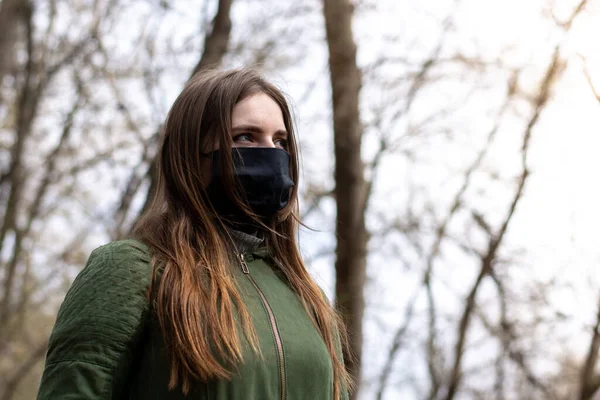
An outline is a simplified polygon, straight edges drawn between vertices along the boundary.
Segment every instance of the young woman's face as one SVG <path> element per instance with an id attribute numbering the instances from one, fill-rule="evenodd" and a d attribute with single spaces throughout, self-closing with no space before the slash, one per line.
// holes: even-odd
<path id="1" fill-rule="evenodd" d="M 277 103 L 270 97 L 263 93 L 258 93 L 245 98 L 234 106 L 232 117 L 232 128 L 231 132 L 232 140 L 232 147 L 263 147 L 287 149 L 288 132 L 286 130 L 282 112 Z M 209 182 L 211 174 L 211 165 L 210 158 L 206 158 L 203 163 L 201 172 L 205 182 Z M 218 150 L 220 146 L 216 145 L 213 150 Z"/>
<path id="2" fill-rule="evenodd" d="M 265 93 L 258 93 L 246 98 L 235 105 L 232 116 L 232 133 L 233 147 L 265 147 L 287 149 L 287 141 L 288 135 L 281 110 L 277 103 Z"/>

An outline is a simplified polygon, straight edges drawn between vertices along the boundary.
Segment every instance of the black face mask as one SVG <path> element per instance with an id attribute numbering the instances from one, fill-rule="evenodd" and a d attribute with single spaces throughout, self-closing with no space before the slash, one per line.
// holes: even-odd
<path id="1" fill-rule="evenodd" d="M 240 183 L 245 193 L 246 199 L 252 211 L 264 220 L 268 220 L 277 212 L 284 208 L 289 203 L 290 189 L 295 185 L 290 176 L 289 166 L 290 162 L 290 156 L 285 150 L 275 148 L 239 147 L 232 149 L 234 176 Z M 229 197 L 223 182 L 223 173 L 219 165 L 218 150 L 212 153 L 212 179 L 207 189 L 211 202 L 221 217 L 231 222 L 243 225 L 250 222 L 248 217 L 237 207 Z"/>

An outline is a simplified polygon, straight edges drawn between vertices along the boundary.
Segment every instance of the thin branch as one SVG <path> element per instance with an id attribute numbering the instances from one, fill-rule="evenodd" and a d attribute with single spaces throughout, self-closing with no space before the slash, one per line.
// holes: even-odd
<path id="1" fill-rule="evenodd" d="M 497 336 L 500 341 L 504 351 L 512 362 L 516 364 L 529 384 L 534 388 L 542 392 L 545 398 L 549 399 L 554 397 L 546 384 L 536 376 L 526 362 L 526 358 L 523 351 L 516 349 L 512 347 L 513 343 L 518 339 L 517 334 L 514 333 L 514 325 L 508 318 L 508 312 L 507 307 L 506 294 L 503 283 L 493 270 L 490 275 L 498 291 L 498 296 L 500 303 L 501 316 L 500 317 L 500 330 L 494 329 L 482 313 L 479 313 L 479 317 L 487 329 L 492 335 Z"/>
<path id="2" fill-rule="evenodd" d="M 513 331 L 511 323 L 506 320 L 506 324 L 501 324 L 500 328 L 496 327 L 489 321 L 481 310 L 477 309 L 473 312 L 479 319 L 490 335 L 497 337 L 501 343 L 504 354 L 500 355 L 497 359 L 503 359 L 503 355 L 506 355 L 510 361 L 518 367 L 522 374 L 521 374 L 532 387 L 543 393 L 545 399 L 550 399 L 554 397 L 551 391 L 545 383 L 535 375 L 531 369 L 526 363 L 526 356 L 522 350 L 511 348 L 512 344 L 517 338 Z M 497 397 L 502 400 L 507 397 Z M 497 387 L 497 383 L 494 385 Z"/>
<path id="3" fill-rule="evenodd" d="M 307 218 L 315 211 L 319 208 L 321 201 L 332 196 L 333 196 L 333 190 L 320 190 L 316 192 L 310 194 L 309 198 L 307 200 L 311 205 L 302 213 L 300 220 L 303 221 Z"/>
<path id="4" fill-rule="evenodd" d="M 596 87 L 593 82 L 591 75 L 591 74 L 587 65 L 584 60 L 584 73 L 589 86 L 593 94 L 598 102 L 600 103 L 600 92 Z"/>
<path id="5" fill-rule="evenodd" d="M 452 15 L 448 15 L 442 23 L 442 28 L 443 28 L 435 48 L 428 59 L 424 61 L 418 73 L 413 80 L 406 97 L 406 102 L 404 112 L 405 114 L 410 109 L 415 99 L 418 92 L 425 83 L 426 81 L 426 77 L 429 72 L 435 65 L 440 56 L 442 50 L 446 41 L 446 38 L 452 27 Z M 453 10 L 455 10 L 460 2 L 460 0 L 454 0 Z"/>
<path id="6" fill-rule="evenodd" d="M 414 313 L 415 304 L 421 289 L 419 287 L 411 297 L 405 309 L 403 321 L 402 325 L 397 329 L 387 356 L 379 379 L 378 390 L 376 396 L 376 400 L 382 400 L 386 388 L 391 374 L 392 373 L 393 363 L 399 353 L 403 347 L 408 329 L 412 321 Z"/>
<path id="7" fill-rule="evenodd" d="M 552 12 L 552 17 L 556 25 L 560 27 L 566 31 L 570 30 L 573 23 L 576 18 L 584 9 L 587 5 L 589 1 L 587 0 L 582 0 L 573 10 L 571 14 L 567 20 L 563 22 L 559 21 L 557 16 Z"/>

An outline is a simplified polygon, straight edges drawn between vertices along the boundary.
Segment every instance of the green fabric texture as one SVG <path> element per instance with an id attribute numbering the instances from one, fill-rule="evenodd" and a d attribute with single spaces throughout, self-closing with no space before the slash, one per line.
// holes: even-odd
<path id="1" fill-rule="evenodd" d="M 125 240 L 108 244 L 97 249 L 92 253 L 86 266 L 72 284 L 59 311 L 50 339 L 46 363 L 38 394 L 38 400 L 70 399 L 216 400 L 235 399 L 254 400 L 281 399 L 283 388 L 286 400 L 333 399 L 333 372 L 330 358 L 323 341 L 296 295 L 279 276 L 276 265 L 264 247 L 245 254 L 249 274 L 245 274 L 240 266 L 233 265 L 232 270 L 245 305 L 250 313 L 259 339 L 262 357 L 255 354 L 244 340 L 244 361 L 233 370 L 231 380 L 218 380 L 206 382 L 195 382 L 190 393 L 185 397 L 180 389 L 168 390 L 169 366 L 164 340 L 155 317 L 149 310 L 147 295 L 151 274 L 151 258 L 147 246 L 133 240 Z M 272 313 L 283 352 L 283 366 L 270 318 L 269 307 Z"/>

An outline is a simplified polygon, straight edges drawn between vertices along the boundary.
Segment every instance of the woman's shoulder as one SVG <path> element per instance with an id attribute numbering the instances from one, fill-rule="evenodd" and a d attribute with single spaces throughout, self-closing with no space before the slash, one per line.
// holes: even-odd
<path id="1" fill-rule="evenodd" d="M 148 247 L 136 240 L 123 240 L 105 244 L 92 252 L 85 266 L 72 283 L 61 306 L 49 341 L 45 372 L 42 380 L 39 398 L 53 398 L 66 393 L 78 398 L 108 398 L 114 375 L 119 373 L 119 366 L 130 361 L 130 347 L 134 345 L 142 333 L 149 310 L 147 295 L 151 277 L 151 257 Z"/>
<path id="2" fill-rule="evenodd" d="M 76 277 L 67 293 L 61 311 L 69 305 L 93 304 L 110 299 L 111 303 L 118 307 L 122 305 L 127 306 L 131 301 L 138 302 L 137 298 L 144 297 L 150 283 L 152 271 L 152 261 L 149 248 L 138 240 L 128 239 L 108 243 L 99 247 L 92 251 L 85 266 Z"/>
<path id="3" fill-rule="evenodd" d="M 91 254 L 85 266 L 72 283 L 59 310 L 50 343 L 60 347 L 71 340 L 64 340 L 64 337 L 81 339 L 84 335 L 106 337 L 110 331 L 119 332 L 133 331 L 148 307 L 146 294 L 149 287 L 151 276 L 151 257 L 147 247 L 138 241 L 129 239 L 109 243 L 95 249 Z M 67 354 L 71 351 L 66 349 L 56 354 Z"/>
<path id="4" fill-rule="evenodd" d="M 121 293 L 131 291 L 137 292 L 142 288 L 146 288 L 150 281 L 152 269 L 152 258 L 148 246 L 135 239 L 127 239 L 107 243 L 93 250 L 85 266 L 74 281 L 72 290 L 82 285 L 89 288 L 96 287 L 106 287 L 109 292 L 119 289 Z"/>
<path id="5" fill-rule="evenodd" d="M 125 240 L 112 241 L 97 248 L 92 251 L 90 258 L 101 258 L 106 261 L 119 261 L 123 260 L 141 262 L 150 262 L 151 258 L 150 251 L 147 245 L 136 239 L 123 239 Z"/>
<path id="6" fill-rule="evenodd" d="M 96 293 L 100 290 L 105 289 L 107 293 L 117 293 L 138 292 L 146 288 L 150 282 L 152 267 L 152 260 L 149 249 L 145 244 L 133 239 L 114 241 L 101 246 L 92 251 L 85 266 L 74 280 L 70 290 L 67 294 L 67 298 L 71 295 L 81 295 L 80 288 Z"/>

